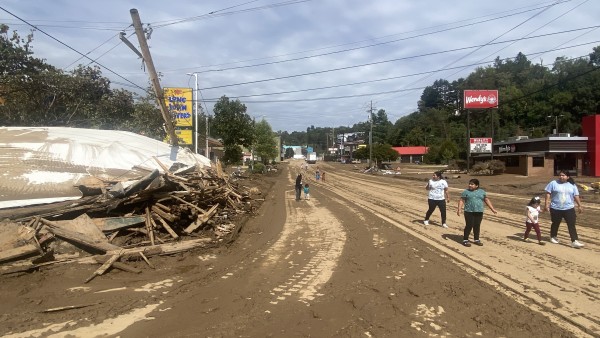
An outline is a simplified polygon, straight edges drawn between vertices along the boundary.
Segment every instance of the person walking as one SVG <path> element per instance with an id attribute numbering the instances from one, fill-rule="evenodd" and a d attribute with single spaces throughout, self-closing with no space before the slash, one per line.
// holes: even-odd
<path id="1" fill-rule="evenodd" d="M 481 246 L 484 244 L 480 241 L 480 226 L 483 218 L 484 204 L 488 206 L 493 213 L 497 214 L 490 200 L 487 196 L 485 191 L 479 187 L 480 183 L 478 179 L 471 179 L 468 184 L 468 188 L 462 192 L 458 203 L 457 214 L 459 216 L 464 206 L 464 212 L 465 226 L 462 245 L 469 247 L 470 246 L 469 237 L 472 229 L 474 237 L 474 244 Z"/>
<path id="2" fill-rule="evenodd" d="M 315 177 L 316 181 L 319 181 L 320 179 L 320 172 L 318 166 L 315 173 Z"/>
<path id="3" fill-rule="evenodd" d="M 305 199 L 308 200 L 310 199 L 310 190 L 309 185 L 307 182 L 304 186 L 304 191 Z"/>
<path id="4" fill-rule="evenodd" d="M 535 231 L 537 236 L 538 244 L 541 245 L 545 245 L 541 238 L 541 233 L 539 223 L 539 214 L 541 211 L 540 207 L 541 201 L 540 196 L 536 196 L 531 199 L 526 208 L 527 212 L 526 221 L 526 230 L 524 234 L 524 241 L 529 242 L 529 238 L 528 237 L 532 227 Z"/>
<path id="5" fill-rule="evenodd" d="M 324 170 L 321 175 L 321 181 L 324 182 L 325 182 L 325 174 L 326 174 Z"/>
<path id="6" fill-rule="evenodd" d="M 439 208 L 441 217 L 442 227 L 444 228 L 448 228 L 446 221 L 446 203 L 449 202 L 448 185 L 446 181 L 442 177 L 442 172 L 438 171 L 434 172 L 432 178 L 428 182 L 425 188 L 428 190 L 428 204 L 429 208 L 425 215 L 424 221 L 424 225 L 429 225 L 429 219 L 436 207 Z"/>
<path id="7" fill-rule="evenodd" d="M 302 174 L 298 174 L 296 178 L 295 185 L 295 187 L 296 201 L 300 201 L 302 188 L 303 188 L 302 181 Z"/>
<path id="8" fill-rule="evenodd" d="M 551 220 L 550 241 L 555 244 L 559 243 L 557 236 L 560 223 L 563 219 L 566 221 L 571 241 L 571 246 L 575 248 L 580 248 L 584 246 L 578 239 L 576 228 L 576 220 L 575 203 L 577 204 L 578 212 L 582 213 L 582 207 L 577 186 L 567 171 L 560 170 L 558 179 L 551 181 L 545 188 L 546 193 L 545 198 L 545 210 L 549 211 Z"/>

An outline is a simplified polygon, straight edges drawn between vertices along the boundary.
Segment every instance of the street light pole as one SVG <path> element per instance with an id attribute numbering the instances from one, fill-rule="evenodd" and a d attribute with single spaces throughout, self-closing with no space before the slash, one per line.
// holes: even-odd
<path id="1" fill-rule="evenodd" d="M 198 98 L 198 74 L 194 72 L 195 73 L 185 73 L 188 75 L 193 75 L 195 78 L 195 89 L 193 97 L 194 103 L 194 138 L 195 152 L 197 155 L 198 151 Z"/>

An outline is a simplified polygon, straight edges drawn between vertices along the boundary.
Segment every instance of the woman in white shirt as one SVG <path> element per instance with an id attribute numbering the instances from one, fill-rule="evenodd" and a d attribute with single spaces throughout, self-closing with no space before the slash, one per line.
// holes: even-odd
<path id="1" fill-rule="evenodd" d="M 428 196 L 428 202 L 429 208 L 425 216 L 424 221 L 424 225 L 429 225 L 429 218 L 437 206 L 439 208 L 441 217 L 442 227 L 447 228 L 446 219 L 446 203 L 449 202 L 448 188 L 448 184 L 442 177 L 442 172 L 438 171 L 438 172 L 433 173 L 432 179 L 429 180 L 425 188 L 429 191 Z"/>

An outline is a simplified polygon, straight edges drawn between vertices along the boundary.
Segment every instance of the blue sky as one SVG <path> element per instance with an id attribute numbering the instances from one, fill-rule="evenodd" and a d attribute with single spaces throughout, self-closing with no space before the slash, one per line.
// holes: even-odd
<path id="1" fill-rule="evenodd" d="M 551 66 L 557 56 L 572 58 L 586 56 L 600 43 L 600 5 L 595 0 L 535 1 L 507 1 L 469 0 L 456 1 L 340 0 L 258 0 L 148 1 L 3 0 L 0 7 L 40 28 L 34 34 L 34 55 L 57 67 L 68 70 L 81 63 L 86 65 L 91 62 L 69 48 L 84 54 L 104 66 L 103 75 L 112 80 L 114 86 L 138 92 L 148 84 L 148 75 L 141 66 L 141 59 L 119 40 L 118 35 L 122 30 L 134 45 L 139 46 L 131 25 L 130 9 L 136 8 L 144 24 L 150 24 L 153 30 L 149 43 L 156 70 L 162 74 L 161 84 L 165 87 L 194 87 L 194 77 L 185 74 L 197 71 L 203 109 L 212 113 L 213 101 L 224 95 L 241 100 L 248 108 L 248 113 L 258 119 L 265 118 L 275 130 L 301 131 L 312 125 L 316 127 L 338 127 L 366 121 L 371 101 L 375 109 L 385 109 L 392 122 L 414 111 L 423 89 L 441 77 L 450 81 L 467 75 L 478 66 L 489 64 L 498 56 L 502 59 L 514 57 L 519 51 L 526 54 L 533 62 Z M 31 28 L 4 10 L 0 10 L 0 21 L 25 36 Z"/>

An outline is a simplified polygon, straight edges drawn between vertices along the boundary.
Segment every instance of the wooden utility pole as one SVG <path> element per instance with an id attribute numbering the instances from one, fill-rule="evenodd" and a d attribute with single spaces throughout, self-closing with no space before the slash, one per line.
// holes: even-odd
<path id="1" fill-rule="evenodd" d="M 130 12 L 135 30 L 140 46 L 144 61 L 148 70 L 150 80 L 156 96 L 162 114 L 165 121 L 166 130 L 169 137 L 170 144 L 174 146 L 178 146 L 178 141 L 172 121 L 164 99 L 164 93 L 161 87 L 153 62 L 146 39 L 137 9 L 131 9 Z"/>

